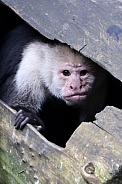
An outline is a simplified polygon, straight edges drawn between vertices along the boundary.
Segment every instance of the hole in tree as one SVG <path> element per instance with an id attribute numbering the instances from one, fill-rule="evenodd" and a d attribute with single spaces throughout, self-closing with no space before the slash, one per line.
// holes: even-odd
<path id="1" fill-rule="evenodd" d="M 43 107 L 43 110 L 40 114 L 47 127 L 46 129 L 46 133 L 44 135 L 48 140 L 60 146 L 65 147 L 66 142 L 67 142 L 72 134 L 79 125 L 78 118 L 78 112 L 77 108 L 68 106 L 63 102 L 58 100 L 54 97 L 53 98 L 50 102 L 45 103 Z M 4 41 L 5 36 L 8 31 L 19 24 L 20 24 L 24 21 L 19 17 L 11 10 L 7 7 L 2 4 L 0 4 L 0 18 L 1 16 L 0 22 L 1 26 L 0 33 L 0 41 L 1 39 L 0 46 L 1 46 Z M 115 78 L 110 74 L 108 72 L 108 79 L 107 77 L 108 83 L 108 93 L 105 106 L 107 105 L 114 106 L 120 109 L 122 109 L 122 84 L 119 80 Z"/>

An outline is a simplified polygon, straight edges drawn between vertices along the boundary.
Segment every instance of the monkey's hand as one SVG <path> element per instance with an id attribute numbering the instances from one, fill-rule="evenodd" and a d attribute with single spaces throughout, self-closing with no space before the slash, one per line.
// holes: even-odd
<path id="1" fill-rule="evenodd" d="M 37 130 L 37 131 L 42 132 L 44 131 L 44 125 L 42 121 L 35 113 L 21 109 L 16 113 L 15 122 L 15 124 L 14 125 L 16 129 L 18 129 L 22 130 L 26 125 L 26 124 L 30 124 L 34 126 Z"/>

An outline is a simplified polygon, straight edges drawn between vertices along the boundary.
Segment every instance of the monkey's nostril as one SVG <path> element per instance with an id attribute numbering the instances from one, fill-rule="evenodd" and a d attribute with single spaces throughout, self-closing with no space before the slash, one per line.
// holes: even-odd
<path id="1" fill-rule="evenodd" d="M 82 86 L 81 84 L 80 88 L 81 90 Z"/>
<path id="2" fill-rule="evenodd" d="M 71 90 L 75 89 L 73 90 L 78 90 L 78 87 L 76 86 L 72 86 L 71 84 L 70 88 Z M 82 84 L 79 88 L 80 90 L 82 88 Z"/>

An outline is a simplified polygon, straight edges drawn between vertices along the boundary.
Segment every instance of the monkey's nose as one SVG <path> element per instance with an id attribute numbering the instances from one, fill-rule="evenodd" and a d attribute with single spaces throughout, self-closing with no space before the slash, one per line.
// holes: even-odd
<path id="1" fill-rule="evenodd" d="M 82 88 L 82 85 L 70 85 L 70 89 L 73 90 L 78 90 Z"/>

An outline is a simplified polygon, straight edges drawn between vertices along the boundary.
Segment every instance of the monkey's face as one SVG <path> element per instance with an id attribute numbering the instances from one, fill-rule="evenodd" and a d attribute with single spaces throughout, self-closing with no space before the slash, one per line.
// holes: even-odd
<path id="1" fill-rule="evenodd" d="M 77 104 L 85 101 L 87 98 L 91 90 L 93 82 L 94 82 L 94 76 L 90 73 L 89 68 L 80 64 L 75 65 L 71 63 L 72 64 L 67 63 L 66 65 L 65 63 L 63 67 L 62 65 L 62 69 L 60 74 L 60 78 L 64 84 L 63 88 L 62 89 L 62 97 L 66 102 L 66 103 L 70 105 L 71 104 Z"/>
<path id="2" fill-rule="evenodd" d="M 55 78 L 53 82 L 54 85 L 55 81 L 58 85 L 58 86 L 59 87 L 55 88 L 55 92 L 52 93 L 59 98 L 60 98 L 65 101 L 68 105 L 73 105 L 85 102 L 92 88 L 95 78 L 93 74 L 90 71 L 89 67 L 86 66 L 80 63 L 76 64 L 72 63 L 63 63 L 55 76 Z M 56 84 L 55 86 L 57 86 Z"/>

